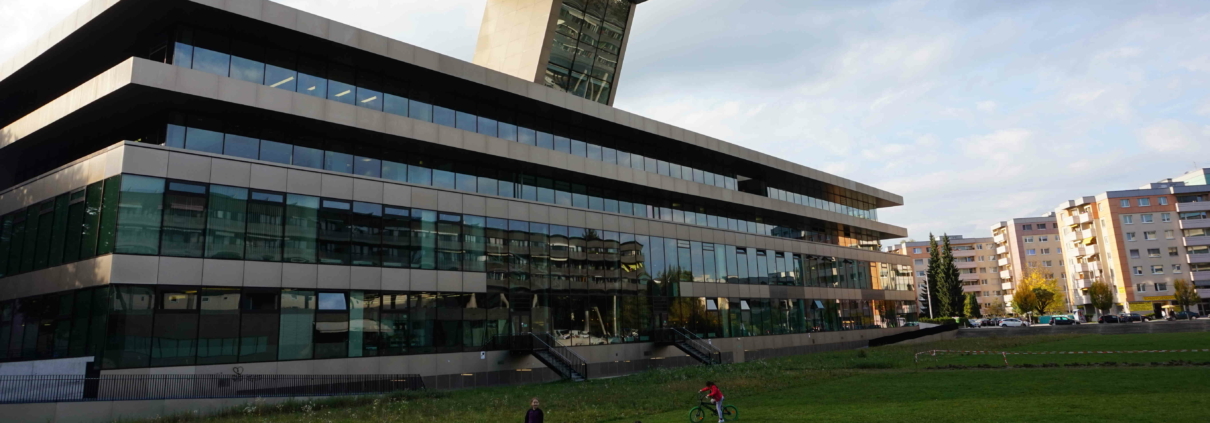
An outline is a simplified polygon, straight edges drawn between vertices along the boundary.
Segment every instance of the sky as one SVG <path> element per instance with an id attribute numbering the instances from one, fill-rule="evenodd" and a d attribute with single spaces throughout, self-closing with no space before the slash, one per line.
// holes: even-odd
<path id="1" fill-rule="evenodd" d="M 950 1 L 894 0 L 852 2 L 788 0 L 737 1 L 651 0 L 638 7 L 614 106 L 902 195 L 906 205 L 879 210 L 880 221 L 907 228 L 911 239 L 926 239 L 929 233 L 988 236 L 991 225 L 1010 218 L 1040 216 L 1068 200 L 1112 190 L 1131 189 L 1210 164 L 1210 30 L 1210 1 Z M 278 2 L 470 62 L 486 0 L 278 0 Z M 0 60 L 6 60 L 48 27 L 76 9 L 84 0 L 0 0 Z"/>

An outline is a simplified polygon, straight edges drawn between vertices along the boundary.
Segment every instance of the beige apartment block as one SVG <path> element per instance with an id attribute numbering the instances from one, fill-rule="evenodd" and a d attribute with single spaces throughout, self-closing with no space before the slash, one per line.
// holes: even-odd
<path id="1" fill-rule="evenodd" d="M 965 238 L 961 235 L 950 235 L 950 243 L 955 260 L 955 266 L 959 269 L 964 293 L 975 294 L 985 310 L 991 306 L 993 299 L 1004 296 L 993 238 Z M 921 302 L 921 314 L 926 315 L 924 299 L 928 297 L 930 286 L 927 279 L 928 263 L 930 254 L 928 241 L 905 241 L 891 247 L 891 253 L 906 255 L 912 259 L 913 277 Z M 938 245 L 943 245 L 939 238 Z"/>
<path id="2" fill-rule="evenodd" d="M 992 226 L 993 239 L 996 246 L 995 255 L 1001 281 L 1000 291 L 1007 310 L 1012 311 L 1012 297 L 1017 285 L 1031 270 L 1036 269 L 1064 281 L 1066 276 L 1058 224 L 1054 212 L 1045 216 L 1018 218 L 1000 222 Z"/>
<path id="3" fill-rule="evenodd" d="M 1099 281 L 1110 283 L 1115 294 L 1115 311 L 1166 314 L 1174 303 L 1174 282 L 1179 279 L 1195 282 L 1204 299 L 1210 291 L 1210 284 L 1210 238 L 1207 231 L 1210 226 L 1207 216 L 1210 187 L 1205 185 L 1206 168 L 1180 177 L 1149 184 L 1135 190 L 1111 191 L 1063 203 L 1056 209 L 1060 222 L 1064 256 L 1069 275 L 1067 285 L 1069 304 L 1072 309 L 1094 315 L 1087 292 L 1092 283 Z M 1204 301 L 1199 308 L 1204 310 L 1207 306 Z"/>

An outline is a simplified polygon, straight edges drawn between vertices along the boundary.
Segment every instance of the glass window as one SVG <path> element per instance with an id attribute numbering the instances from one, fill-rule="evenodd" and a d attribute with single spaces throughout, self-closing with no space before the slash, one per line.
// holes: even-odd
<path id="1" fill-rule="evenodd" d="M 385 93 L 384 98 L 383 110 L 384 112 L 406 117 L 410 115 L 408 110 L 409 100 L 406 98 Z"/>
<path id="2" fill-rule="evenodd" d="M 295 59 L 288 53 L 278 51 L 270 50 L 268 56 L 265 68 L 265 84 L 271 87 L 291 91 L 296 91 L 298 84 L 298 73 L 292 69 L 295 65 Z"/>
<path id="3" fill-rule="evenodd" d="M 572 139 L 570 142 L 571 150 L 571 154 L 582 157 L 587 157 L 587 146 L 585 142 L 577 140 Z"/>
<path id="4" fill-rule="evenodd" d="M 332 151 L 324 151 L 324 169 L 326 170 L 344 173 L 353 173 L 353 163 L 354 157 L 350 154 L 343 153 Z"/>
<path id="5" fill-rule="evenodd" d="M 351 228 L 352 234 L 352 245 L 350 251 L 350 260 L 353 265 L 364 266 L 381 266 L 379 250 L 382 243 L 383 205 L 357 202 L 353 205 L 353 212 Z"/>
<path id="6" fill-rule="evenodd" d="M 384 212 L 382 238 L 382 262 L 384 267 L 406 268 L 411 266 L 411 260 L 413 253 L 411 246 L 411 222 L 410 211 L 404 208 L 390 207 L 385 207 Z"/>
<path id="7" fill-rule="evenodd" d="M 214 74 L 225 77 L 228 76 L 230 68 L 230 55 L 205 48 L 199 47 L 195 47 L 193 57 L 193 69 Z"/>
<path id="8" fill-rule="evenodd" d="M 283 235 L 285 216 L 285 196 L 282 194 L 262 192 L 252 192 L 247 207 L 246 246 L 246 259 L 258 261 L 282 261 Z"/>
<path id="9" fill-rule="evenodd" d="M 319 264 L 350 264 L 349 254 L 350 232 L 350 214 L 352 206 L 350 202 L 336 200 L 322 199 L 318 217 L 319 226 L 317 250 Z"/>
<path id="10" fill-rule="evenodd" d="M 88 259 L 94 257 L 96 253 L 100 230 L 101 208 L 105 183 L 99 182 L 88 185 L 86 189 L 86 197 L 84 201 L 81 238 L 79 260 Z M 19 254 L 21 249 L 16 248 L 20 243 L 19 233 L 23 233 L 23 223 L 19 228 L 18 221 L 14 219 L 13 254 Z M 157 233 L 154 239 L 159 239 Z M 10 261 L 10 265 L 17 262 Z M 158 221 L 156 227 L 158 231 Z"/>
<path id="11" fill-rule="evenodd" d="M 348 353 L 348 346 L 347 348 L 349 324 L 348 304 L 345 293 L 318 293 L 318 310 L 315 315 L 314 339 L 315 343 L 314 358 L 318 359 L 327 358 L 337 358 L 346 357 Z"/>
<path id="12" fill-rule="evenodd" d="M 363 176 L 376 177 L 374 178 L 381 177 L 382 162 L 376 159 L 361 157 L 355 157 L 354 164 L 354 174 Z"/>
<path id="13" fill-rule="evenodd" d="M 237 56 L 231 56 L 230 64 L 231 66 L 230 77 L 236 79 L 263 85 L 265 78 L 265 65 L 259 61 L 244 58 Z"/>
<path id="14" fill-rule="evenodd" d="M 428 210 L 412 209 L 412 225 L 411 230 L 413 251 L 412 268 L 427 269 L 436 269 L 437 229 L 437 212 Z"/>
<path id="15" fill-rule="evenodd" d="M 357 93 L 356 97 L 358 106 L 374 110 L 383 111 L 384 96 L 381 92 L 359 86 L 357 89 Z"/>
<path id="16" fill-rule="evenodd" d="M 317 169 L 324 169 L 324 152 L 325 151 L 313 148 L 298 146 L 294 146 L 293 157 L 293 165 Z"/>
<path id="17" fill-rule="evenodd" d="M 433 106 L 433 122 L 448 127 L 456 127 L 456 115 L 454 111 L 445 107 Z"/>
<path id="18" fill-rule="evenodd" d="M 453 214 L 442 213 L 438 215 L 437 230 L 437 258 L 436 267 L 440 270 L 446 270 L 457 271 L 461 269 L 463 263 L 462 250 L 461 216 Z"/>
<path id="19" fill-rule="evenodd" d="M 153 335 L 153 323 L 155 307 L 155 295 L 154 287 L 146 286 L 126 286 L 118 285 L 111 288 L 114 292 L 107 321 L 108 327 L 104 332 L 106 336 L 102 365 L 106 369 L 145 367 L 149 365 Z"/>
<path id="20" fill-rule="evenodd" d="M 285 261 L 293 263 L 316 263 L 319 202 L 319 198 L 301 195 L 289 194 L 286 200 L 285 241 Z"/>
<path id="21" fill-rule="evenodd" d="M 311 359 L 313 355 L 313 340 L 317 302 L 315 291 L 303 290 L 283 289 L 281 295 L 281 304 L 279 338 L 278 346 L 279 350 L 278 360 L 286 360 Z"/>
<path id="22" fill-rule="evenodd" d="M 139 254 L 156 255 L 160 253 L 159 245 L 161 222 L 161 208 L 164 203 L 165 183 L 163 179 L 132 175 L 122 175 L 121 180 L 121 193 L 119 209 L 120 224 L 117 228 L 116 252 L 124 254 Z"/>
<path id="23" fill-rule="evenodd" d="M 244 241 L 245 237 L 248 190 L 244 188 L 230 187 L 212 184 L 208 203 L 206 231 L 206 258 L 243 260 L 245 248 Z"/>
<path id="24" fill-rule="evenodd" d="M 240 307 L 241 297 L 239 288 L 223 288 L 210 287 L 201 289 L 200 300 L 200 310 L 198 320 L 197 353 L 197 365 L 235 363 L 239 359 L 240 332 L 234 328 L 240 328 Z M 157 326 L 160 323 L 157 317 Z"/>
<path id="25" fill-rule="evenodd" d="M 292 164 L 292 156 L 293 146 L 286 144 L 263 140 L 260 143 L 259 159 L 266 161 L 283 164 Z"/>
<path id="26" fill-rule="evenodd" d="M 477 117 L 471 114 L 459 111 L 455 111 L 455 126 L 456 128 L 471 132 L 476 132 L 477 128 Z"/>
<path id="27" fill-rule="evenodd" d="M 333 65 L 329 67 L 329 74 L 327 99 L 351 105 L 355 104 L 356 101 L 355 86 L 349 83 L 342 81 L 348 81 L 352 80 L 352 71 L 338 66 Z"/>
<path id="28" fill-rule="evenodd" d="M 185 149 L 217 154 L 223 154 L 223 141 L 224 135 L 220 132 L 212 131 L 190 127 L 186 131 Z"/>
<path id="29" fill-rule="evenodd" d="M 160 254 L 165 256 L 188 257 L 202 257 L 204 252 L 204 234 L 206 225 L 207 185 L 173 181 L 167 183 L 167 191 L 164 197 L 164 211 Z M 123 215 L 122 222 L 124 226 L 127 221 Z"/>
<path id="30" fill-rule="evenodd" d="M 158 286 L 156 291 L 154 323 L 150 365 L 154 367 L 167 366 L 182 366 L 193 365 L 197 352 L 198 305 L 199 293 L 196 288 L 172 287 Z"/>
<path id="31" fill-rule="evenodd" d="M 278 359 L 279 325 L 279 289 L 267 289 L 245 288 L 240 296 L 239 355 L 239 362 L 250 362 L 273 361 Z M 203 311 L 203 320 L 207 312 Z"/>
<path id="32" fill-rule="evenodd" d="M 409 99 L 408 116 L 415 119 L 427 122 L 434 122 L 434 110 L 431 104 L 413 99 Z"/>

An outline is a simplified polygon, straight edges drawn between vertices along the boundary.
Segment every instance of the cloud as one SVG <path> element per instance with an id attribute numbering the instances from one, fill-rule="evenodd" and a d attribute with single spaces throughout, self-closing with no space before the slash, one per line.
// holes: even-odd
<path id="1" fill-rule="evenodd" d="M 1140 130 L 1139 135 L 1139 141 L 1141 145 L 1153 151 L 1164 153 L 1169 152 L 1185 152 L 1192 153 L 1201 150 L 1201 146 L 1207 142 L 1210 135 L 1206 128 L 1199 128 L 1194 125 L 1176 120 L 1169 119 L 1155 123 Z"/>
<path id="2" fill-rule="evenodd" d="M 994 112 L 997 106 L 996 102 L 992 101 L 983 101 L 976 103 L 977 110 L 984 112 Z"/>

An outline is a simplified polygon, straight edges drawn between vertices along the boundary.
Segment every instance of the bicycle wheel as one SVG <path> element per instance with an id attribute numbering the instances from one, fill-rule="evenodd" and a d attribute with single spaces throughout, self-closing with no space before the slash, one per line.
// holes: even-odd
<path id="1" fill-rule="evenodd" d="M 739 417 L 739 413 L 737 407 L 730 405 L 726 405 L 723 410 L 723 416 L 722 416 L 725 421 L 736 421 Z"/>
<path id="2" fill-rule="evenodd" d="M 701 406 L 692 408 L 689 412 L 689 418 L 690 422 L 695 423 L 699 423 L 705 421 L 705 413 Z"/>

